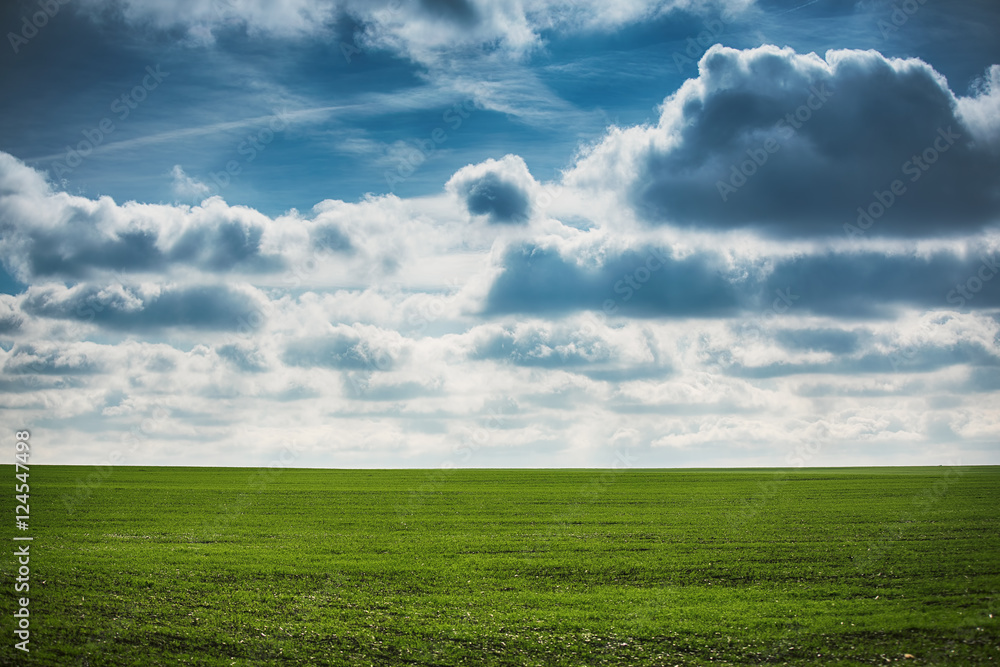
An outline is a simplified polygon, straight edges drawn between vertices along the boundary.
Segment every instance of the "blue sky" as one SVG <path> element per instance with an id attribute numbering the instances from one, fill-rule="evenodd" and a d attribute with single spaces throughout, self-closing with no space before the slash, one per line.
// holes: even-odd
<path id="1" fill-rule="evenodd" d="M 1000 463 L 1000 278 L 1000 43 L 1000 7 L 990 2 L 791 2 L 475 0 L 308 1 L 38 0 L 4 5 L 0 51 L 0 406 L 12 427 L 32 429 L 39 462 L 258 466 L 292 450 L 296 465 L 341 467 L 540 466 L 688 466 Z"/>

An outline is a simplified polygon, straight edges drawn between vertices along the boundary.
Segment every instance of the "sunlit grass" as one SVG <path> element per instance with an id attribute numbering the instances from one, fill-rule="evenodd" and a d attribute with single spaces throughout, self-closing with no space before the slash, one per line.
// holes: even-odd
<path id="1" fill-rule="evenodd" d="M 1000 469 L 994 467 L 764 470 L 560 470 L 350 471 L 122 467 L 91 476 L 91 488 L 77 486 L 94 472 L 86 467 L 32 467 L 32 658 L 39 664 L 125 665 L 130 664 L 572 665 L 823 664 L 995 664 L 1000 660 L 997 592 L 1000 588 Z M 2 560 L 6 582 L 14 568 L 10 556 Z"/>

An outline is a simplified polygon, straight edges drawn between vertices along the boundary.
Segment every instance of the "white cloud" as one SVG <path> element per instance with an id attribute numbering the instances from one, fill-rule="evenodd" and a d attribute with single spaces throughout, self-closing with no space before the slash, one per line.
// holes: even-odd
<path id="1" fill-rule="evenodd" d="M 186 174 L 180 165 L 175 165 L 171 172 L 171 177 L 173 178 L 172 189 L 175 195 L 179 200 L 186 201 L 202 201 L 208 197 L 212 192 L 212 187 Z"/>
<path id="2" fill-rule="evenodd" d="M 973 95 L 966 97 L 959 97 L 957 101 L 958 111 L 965 124 L 973 131 L 975 139 L 985 147 L 995 152 L 1000 152 L 1000 63 L 990 67 L 982 78 L 977 79 L 973 87 Z"/>
<path id="3" fill-rule="evenodd" d="M 426 62 L 442 52 L 493 46 L 516 57 L 542 44 L 541 32 L 552 30 L 571 33 L 614 30 L 620 27 L 656 17 L 676 9 L 698 12 L 716 8 L 724 4 L 721 0 L 617 0 L 612 2 L 555 0 L 421 0 L 417 3 L 392 0 L 215 0 L 211 2 L 152 0 L 81 0 L 81 6 L 97 19 L 109 9 L 131 24 L 166 29 L 180 26 L 188 28 L 192 45 L 211 43 L 213 33 L 233 27 L 244 28 L 249 34 L 293 38 L 323 34 L 331 28 L 342 13 L 347 13 L 364 26 L 367 41 L 380 48 L 389 48 L 420 62 Z M 732 11 L 742 11 L 752 5 L 752 0 L 736 0 L 725 4 Z"/>
<path id="4" fill-rule="evenodd" d="M 81 0 L 80 5 L 84 10 L 93 12 L 96 18 L 108 10 L 116 11 L 123 20 L 136 25 L 148 25 L 158 29 L 165 29 L 181 26 L 187 27 L 195 44 L 208 42 L 210 33 L 233 26 L 242 26 L 252 34 L 267 34 L 283 37 L 296 37 L 313 34 L 324 30 L 334 18 L 339 3 L 329 0 L 210 0 L 125 0 L 119 3 L 106 0 Z"/>

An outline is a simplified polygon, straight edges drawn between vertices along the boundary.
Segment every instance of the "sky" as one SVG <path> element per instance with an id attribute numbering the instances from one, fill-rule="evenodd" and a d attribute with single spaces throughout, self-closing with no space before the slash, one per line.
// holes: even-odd
<path id="1" fill-rule="evenodd" d="M 22 0 L 0 9 L 0 415 L 7 432 L 30 429 L 34 464 L 359 467 L 363 468 L 860 466 L 1000 464 L 1000 20 L 1000 5 L 992 0 L 810 0 Z"/>

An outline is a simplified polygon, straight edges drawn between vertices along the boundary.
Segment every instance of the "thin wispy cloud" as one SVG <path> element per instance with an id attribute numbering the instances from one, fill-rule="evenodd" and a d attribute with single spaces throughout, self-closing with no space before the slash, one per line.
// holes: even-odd
<path id="1" fill-rule="evenodd" d="M 134 150 L 160 144 L 205 136 L 212 136 L 220 133 L 266 125 L 274 120 L 285 124 L 295 121 L 318 121 L 329 117 L 334 112 L 356 110 L 362 105 L 334 105 L 307 109 L 278 110 L 273 113 L 239 120 L 214 123 L 200 126 L 173 130 L 129 139 L 104 143 L 93 148 L 90 154 L 96 155 L 125 150 Z M 26 158 L 25 162 L 44 162 L 64 158 L 65 151 L 41 156 Z"/>

